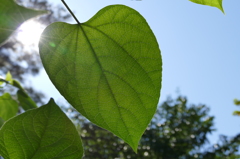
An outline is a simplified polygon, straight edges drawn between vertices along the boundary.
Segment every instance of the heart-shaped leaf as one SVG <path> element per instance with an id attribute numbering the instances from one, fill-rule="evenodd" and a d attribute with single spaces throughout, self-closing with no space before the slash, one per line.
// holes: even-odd
<path id="1" fill-rule="evenodd" d="M 160 52 L 158 44 L 154 35 L 144 18 L 135 10 L 123 5 L 113 5 L 104 8 L 88 21 L 82 24 L 77 24 L 73 25 L 61 22 L 53 23 L 44 30 L 39 45 L 41 59 L 50 79 L 59 91 L 77 110 L 91 121 L 99 126 L 109 130 L 129 144 L 137 152 L 138 143 L 144 131 L 155 113 L 160 94 L 161 80 L 161 67 L 162 65 Z"/>
<path id="2" fill-rule="evenodd" d="M 61 110 L 55 103 L 52 99 L 48 104 L 38 108 L 27 111 L 26 112 L 11 119 L 4 124 L 0 130 L 0 154 L 6 159 L 48 159 L 52 158 L 73 159 L 80 159 L 83 155 L 83 149 L 81 140 L 75 127 L 69 119 Z"/>
<path id="3" fill-rule="evenodd" d="M 39 15 L 49 13 L 46 11 L 34 10 L 20 6 L 13 0 L 0 0 L 0 41 L 0 45 L 18 28 L 23 22 L 29 19 Z"/>
<path id="4" fill-rule="evenodd" d="M 7 120 L 12 117 L 16 115 L 18 111 L 18 103 L 13 99 L 12 98 L 10 94 L 8 93 L 6 93 L 1 96 L 0 97 L 0 117 L 4 120 L 6 121 Z"/>
<path id="5" fill-rule="evenodd" d="M 222 6 L 222 0 L 189 0 L 192 2 L 199 4 L 206 5 L 218 8 L 219 9 L 224 13 L 224 10 Z"/>

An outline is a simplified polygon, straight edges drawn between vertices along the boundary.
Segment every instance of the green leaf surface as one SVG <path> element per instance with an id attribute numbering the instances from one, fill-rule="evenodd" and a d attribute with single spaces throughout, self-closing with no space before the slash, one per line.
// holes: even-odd
<path id="1" fill-rule="evenodd" d="M 12 117 L 16 115 L 18 111 L 18 103 L 13 99 L 12 98 L 10 94 L 8 93 L 6 93 L 1 96 L 0 97 L 0 117 L 4 120 L 6 121 L 7 120 Z"/>
<path id="2" fill-rule="evenodd" d="M 29 19 L 39 15 L 49 13 L 46 11 L 34 10 L 20 6 L 13 0 L 0 0 L 0 41 L 0 45 L 19 27 L 23 22 Z"/>
<path id="3" fill-rule="evenodd" d="M 162 65 L 159 47 L 156 39 L 152 31 L 144 18 L 135 10 L 123 5 L 113 5 L 104 8 L 88 21 L 80 25 L 76 24 L 75 25 L 59 22 L 52 24 L 45 29 L 43 33 L 39 44 L 40 54 L 44 67 L 50 78 L 53 83 L 62 95 L 82 114 L 95 124 L 112 132 L 126 142 L 137 152 L 138 143 L 142 135 L 153 116 L 156 110 L 160 94 Z"/>
<path id="4" fill-rule="evenodd" d="M 206 5 L 218 8 L 219 9 L 224 13 L 224 10 L 222 4 L 222 0 L 189 0 L 192 2 L 199 4 Z"/>
<path id="5" fill-rule="evenodd" d="M 73 159 L 80 159 L 83 155 L 83 149 L 81 140 L 76 129 L 74 125 L 55 103 L 51 98 L 49 103 L 39 108 L 30 110 L 11 119 L 4 124 L 0 130 L 0 154 L 6 159 L 48 159 L 52 158 Z"/>
<path id="6" fill-rule="evenodd" d="M 0 116 L 0 129 L 4 123 L 4 121 Z"/>

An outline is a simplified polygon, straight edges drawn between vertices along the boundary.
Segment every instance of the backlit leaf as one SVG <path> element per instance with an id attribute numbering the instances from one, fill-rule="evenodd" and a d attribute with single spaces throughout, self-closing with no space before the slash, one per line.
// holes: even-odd
<path id="1" fill-rule="evenodd" d="M 4 124 L 0 130 L 0 155 L 4 157 L 4 159 L 51 159 L 55 158 L 62 159 L 80 159 L 83 155 L 83 149 L 81 140 L 76 129 L 74 125 L 55 103 L 51 98 L 49 103 L 39 108 L 33 109 L 26 112 L 11 119 Z"/>
<path id="2" fill-rule="evenodd" d="M 10 94 L 8 93 L 6 93 L 1 96 L 0 97 L 0 117 L 4 120 L 6 121 L 7 120 L 12 117 L 16 115 L 18 111 L 18 103 L 13 99 L 12 98 Z"/>
<path id="3" fill-rule="evenodd" d="M 45 69 L 53 83 L 59 91 L 77 110 L 91 121 L 99 126 L 109 130 L 129 144 L 137 152 L 138 143 L 142 135 L 153 116 L 156 110 L 160 94 L 161 82 L 161 69 L 162 65 L 159 47 L 155 37 L 152 31 L 144 18 L 135 10 L 123 5 L 113 5 L 104 8 L 88 21 L 82 24 L 69 24 L 60 22 L 54 23 L 47 27 L 42 34 L 39 45 L 41 58 Z"/>
<path id="4" fill-rule="evenodd" d="M 219 9 L 224 13 L 224 10 L 222 6 L 222 0 L 189 0 L 191 1 L 198 4 L 206 5 L 218 8 Z"/>
<path id="5" fill-rule="evenodd" d="M 23 22 L 29 19 L 39 15 L 47 13 L 47 11 L 43 11 L 35 10 L 27 8 L 20 6 L 13 0 L 0 0 L 0 41 L 0 45 L 19 27 Z"/>

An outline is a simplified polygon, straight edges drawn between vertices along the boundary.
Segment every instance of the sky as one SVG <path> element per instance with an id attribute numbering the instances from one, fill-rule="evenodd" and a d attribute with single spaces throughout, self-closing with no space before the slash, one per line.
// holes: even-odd
<path id="1" fill-rule="evenodd" d="M 240 33 L 240 1 L 234 0 L 223 1 L 223 5 L 225 14 L 216 8 L 201 5 L 193 3 L 187 0 L 178 1 L 174 0 L 144 0 L 140 1 L 126 0 L 64 0 L 73 11 L 80 22 L 84 22 L 91 18 L 96 12 L 107 5 L 118 4 L 126 5 L 136 10 L 144 16 L 155 35 L 159 43 L 163 62 L 162 85 L 160 102 L 165 101 L 168 96 L 177 97 L 179 94 L 187 97 L 190 104 L 204 104 L 210 108 L 210 115 L 215 116 L 215 128 L 217 129 L 210 137 L 210 143 L 216 143 L 219 135 L 221 134 L 233 136 L 240 132 L 240 117 L 234 116 L 232 114 L 234 110 L 240 109 L 232 103 L 234 98 L 240 98 Z M 39 78 L 34 78 L 32 83 L 38 89 L 46 92 L 50 96 L 58 100 L 62 98 L 50 81 L 47 75 L 42 71 Z M 63 5 L 60 0 L 48 0 L 56 4 Z M 68 23 L 76 23 L 72 18 Z"/>

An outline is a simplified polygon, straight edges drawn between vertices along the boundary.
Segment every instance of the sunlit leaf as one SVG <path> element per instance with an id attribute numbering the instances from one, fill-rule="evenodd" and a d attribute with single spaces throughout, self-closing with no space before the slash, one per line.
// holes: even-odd
<path id="1" fill-rule="evenodd" d="M 43 11 L 35 10 L 27 8 L 20 6 L 13 0 L 0 0 L 0 41 L 0 45 L 19 27 L 23 22 L 29 19 L 39 15 L 47 13 L 47 11 Z"/>
<path id="2" fill-rule="evenodd" d="M 60 92 L 77 110 L 91 121 L 101 127 L 105 128 L 121 138 L 131 146 L 137 152 L 138 143 L 144 131 L 155 113 L 160 94 L 161 80 L 161 67 L 162 65 L 160 52 L 158 44 L 154 35 L 144 18 L 136 11 L 126 6 L 120 5 L 113 5 L 104 8 L 88 21 L 80 25 L 76 24 L 74 25 L 60 22 L 54 23 L 47 27 L 42 34 L 39 45 L 41 58 L 45 69 L 53 83 Z"/>
<path id="3" fill-rule="evenodd" d="M 76 129 L 74 125 L 55 103 L 52 99 L 48 104 L 36 109 L 33 109 L 26 112 L 11 119 L 4 124 L 0 130 L 0 154 L 6 159 L 48 159 L 52 158 L 65 159 L 80 159 L 83 155 L 83 149 L 81 140 Z"/>
<path id="4" fill-rule="evenodd" d="M 18 111 L 18 103 L 13 99 L 12 98 L 10 94 L 8 93 L 6 93 L 1 96 L 0 97 L 0 116 L 3 120 L 7 120 L 12 117 L 16 115 Z"/>
<path id="5" fill-rule="evenodd" d="M 11 73 L 9 72 L 7 72 L 5 79 L 7 81 L 11 84 L 13 80 L 12 77 Z"/>
<path id="6" fill-rule="evenodd" d="M 224 10 L 222 6 L 222 0 L 189 0 L 195 3 L 202 4 L 202 5 L 206 5 L 218 8 L 219 9 L 224 13 Z"/>

